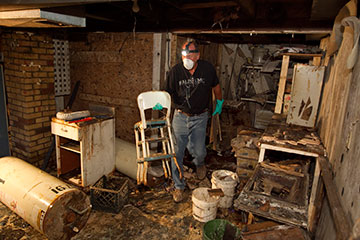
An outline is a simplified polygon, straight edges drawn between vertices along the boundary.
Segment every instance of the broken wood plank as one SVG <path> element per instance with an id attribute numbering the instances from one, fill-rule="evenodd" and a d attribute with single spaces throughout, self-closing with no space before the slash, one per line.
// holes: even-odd
<path id="1" fill-rule="evenodd" d="M 281 70 L 279 83 L 277 96 L 275 110 L 274 112 L 280 114 L 282 111 L 283 100 L 285 87 L 286 83 L 288 69 L 289 61 L 290 57 L 288 55 L 284 55 L 283 57 Z"/>
<path id="2" fill-rule="evenodd" d="M 253 224 L 252 223 L 254 220 L 254 215 L 250 212 L 249 211 L 247 225 Z"/>
<path id="3" fill-rule="evenodd" d="M 242 239 L 245 240 L 280 240 L 284 239 L 301 240 L 305 240 L 309 239 L 309 238 L 305 232 L 300 228 L 292 226 L 280 225 L 269 228 L 268 228 L 268 229 L 254 233 L 247 233 L 243 232 L 242 235 Z"/>
<path id="4" fill-rule="evenodd" d="M 247 231 L 243 233 L 246 234 L 251 234 L 257 232 L 264 231 L 271 227 L 273 227 L 281 224 L 278 223 L 273 221 L 266 221 L 264 222 L 257 223 L 253 224 L 246 225 Z"/>
<path id="5" fill-rule="evenodd" d="M 210 197 L 216 196 L 223 197 L 225 196 L 224 193 L 221 188 L 216 188 L 218 189 L 208 189 L 208 193 Z"/>
<path id="6" fill-rule="evenodd" d="M 321 207 L 324 194 L 323 187 L 323 182 L 321 178 L 320 177 L 321 172 L 320 171 L 320 167 L 318 159 L 316 159 L 316 164 L 314 174 L 313 182 L 309 204 L 308 215 L 308 225 L 307 229 L 311 234 L 315 234 L 317 224 L 320 214 Z"/>
<path id="7" fill-rule="evenodd" d="M 300 172 L 292 171 L 294 170 L 288 170 L 280 167 L 275 164 L 262 162 L 261 165 L 267 168 L 273 169 L 277 171 L 281 171 L 287 174 L 293 175 L 301 177 L 304 177 L 304 174 Z"/>
<path id="8" fill-rule="evenodd" d="M 337 239 L 342 240 L 347 240 L 351 232 L 351 225 L 349 220 L 345 214 L 343 207 L 342 207 L 336 185 L 333 179 L 332 167 L 328 160 L 324 157 L 320 156 L 318 159 L 321 169 L 321 175 L 325 185 L 326 192 L 327 198 L 329 202 L 330 208 L 334 222 L 337 234 Z"/>
<path id="9" fill-rule="evenodd" d="M 320 66 L 321 62 L 321 57 L 313 57 L 313 65 L 316 66 Z"/>

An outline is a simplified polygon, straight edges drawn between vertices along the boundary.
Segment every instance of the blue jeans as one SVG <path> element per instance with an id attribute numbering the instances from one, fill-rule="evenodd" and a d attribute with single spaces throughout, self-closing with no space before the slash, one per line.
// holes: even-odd
<path id="1" fill-rule="evenodd" d="M 175 110 L 172 123 L 174 139 L 175 147 L 176 158 L 182 173 L 183 173 L 183 160 L 186 147 L 194 158 L 193 161 L 196 166 L 201 166 L 205 164 L 204 159 L 206 155 L 206 148 L 205 144 L 206 136 L 206 132 L 208 117 L 208 112 L 205 112 L 198 115 L 192 116 L 188 116 L 182 113 Z M 173 181 L 174 181 L 176 189 L 185 189 L 185 183 L 184 178 L 180 179 L 178 170 L 173 160 L 171 163 Z"/>

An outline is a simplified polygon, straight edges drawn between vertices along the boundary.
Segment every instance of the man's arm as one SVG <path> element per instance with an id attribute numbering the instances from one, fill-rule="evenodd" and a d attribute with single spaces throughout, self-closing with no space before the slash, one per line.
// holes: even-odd
<path id="1" fill-rule="evenodd" d="M 216 86 L 212 88 L 214 92 L 216 99 L 221 100 L 222 100 L 222 94 L 220 84 L 217 84 Z"/>

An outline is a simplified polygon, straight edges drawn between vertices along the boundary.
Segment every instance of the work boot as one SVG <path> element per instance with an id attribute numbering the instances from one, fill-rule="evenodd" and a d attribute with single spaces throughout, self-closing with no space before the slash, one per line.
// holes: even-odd
<path id="1" fill-rule="evenodd" d="M 201 165 L 203 166 L 197 166 L 196 169 L 196 173 L 199 180 L 201 180 L 205 178 L 206 176 L 206 174 L 207 170 L 205 165 Z"/>
<path id="2" fill-rule="evenodd" d="M 181 202 L 184 198 L 184 190 L 182 189 L 175 189 L 173 192 L 173 200 L 177 203 Z"/>

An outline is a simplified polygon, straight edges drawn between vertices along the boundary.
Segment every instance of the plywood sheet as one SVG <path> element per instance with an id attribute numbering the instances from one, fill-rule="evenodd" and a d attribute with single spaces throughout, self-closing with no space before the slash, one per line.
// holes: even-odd
<path id="1" fill-rule="evenodd" d="M 325 68 L 324 66 L 319 67 L 302 64 L 296 64 L 294 70 L 293 80 L 292 84 L 290 106 L 289 111 L 287 117 L 287 123 L 292 124 L 309 127 L 314 127 L 316 118 L 322 86 Z"/>

